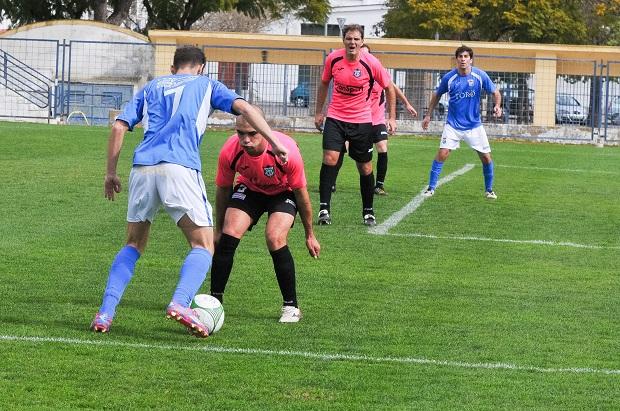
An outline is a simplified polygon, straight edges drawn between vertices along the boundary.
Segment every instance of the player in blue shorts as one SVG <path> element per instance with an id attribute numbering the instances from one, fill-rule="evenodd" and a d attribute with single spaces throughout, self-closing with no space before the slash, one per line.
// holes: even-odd
<path id="1" fill-rule="evenodd" d="M 489 142 L 485 131 L 482 125 L 480 115 L 481 93 L 483 89 L 488 93 L 493 94 L 494 100 L 493 115 L 497 118 L 502 116 L 501 95 L 492 81 L 484 71 L 472 66 L 474 53 L 472 49 L 466 46 L 457 47 L 455 54 L 457 67 L 443 76 L 439 85 L 433 94 L 429 104 L 428 110 L 423 119 L 422 126 L 425 131 L 430 123 L 433 110 L 439 101 L 441 95 L 447 92 L 449 96 L 449 104 L 447 120 L 443 130 L 439 150 L 432 164 L 428 186 L 423 195 L 431 198 L 436 188 L 443 165 L 452 150 L 457 149 L 461 140 L 465 140 L 468 145 L 477 152 L 482 163 L 485 188 L 485 198 L 496 200 L 497 196 L 493 190 L 494 169 Z"/>
<path id="2" fill-rule="evenodd" d="M 221 83 L 201 75 L 205 65 L 205 56 L 198 47 L 184 47 L 176 50 L 170 75 L 154 79 L 138 92 L 113 124 L 108 144 L 107 171 L 104 182 L 104 194 L 107 199 L 114 200 L 115 194 L 121 192 L 121 184 L 116 169 L 125 133 L 142 121 L 144 138 L 134 151 L 133 166 L 129 177 L 126 245 L 119 251 L 111 265 L 102 303 L 91 325 L 91 331 L 108 332 L 124 291 L 133 275 L 136 264 L 146 246 L 151 224 L 160 206 L 164 208 L 184 234 L 191 249 L 184 260 L 177 285 L 166 311 L 167 317 L 175 319 L 200 338 L 208 336 L 207 328 L 189 306 L 191 301 L 205 279 L 210 267 L 214 250 L 212 209 L 207 199 L 205 187 L 201 174 L 200 146 L 207 124 L 208 115 L 214 108 L 245 117 L 247 121 L 269 141 L 276 156 L 283 162 L 287 161 L 288 151 L 275 136 L 259 112 L 248 103 Z"/>

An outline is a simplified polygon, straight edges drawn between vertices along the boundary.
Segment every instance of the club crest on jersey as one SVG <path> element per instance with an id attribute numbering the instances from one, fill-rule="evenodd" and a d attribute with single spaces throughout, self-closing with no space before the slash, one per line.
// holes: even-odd
<path id="1" fill-rule="evenodd" d="M 360 69 L 358 68 L 356 68 L 355 70 L 354 68 L 353 75 L 355 78 L 359 78 L 360 77 L 362 73 Z"/>
<path id="2" fill-rule="evenodd" d="M 468 79 L 467 81 L 469 86 L 472 87 L 473 87 L 474 83 L 474 80 L 472 79 Z"/>
<path id="3" fill-rule="evenodd" d="M 267 177 L 273 177 L 275 174 L 275 170 L 273 166 L 268 166 L 263 168 L 264 174 Z"/>

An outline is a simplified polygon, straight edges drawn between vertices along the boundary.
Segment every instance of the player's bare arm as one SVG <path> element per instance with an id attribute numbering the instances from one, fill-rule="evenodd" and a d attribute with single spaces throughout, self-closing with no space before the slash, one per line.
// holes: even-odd
<path id="1" fill-rule="evenodd" d="M 214 242 L 217 244 L 221 235 L 223 227 L 227 204 L 233 189 L 233 186 L 217 186 L 216 189 L 215 212 L 216 216 L 216 222 L 214 236 Z"/>
<path id="2" fill-rule="evenodd" d="M 329 83 L 321 81 L 318 88 L 317 92 L 317 96 L 315 110 L 315 126 L 319 131 L 323 131 L 324 114 L 323 109 L 324 111 L 324 105 L 327 97 L 328 87 Z"/>
<path id="3" fill-rule="evenodd" d="M 436 105 L 438 104 L 440 96 L 438 96 L 434 91 L 431 99 L 429 103 L 428 110 L 424 116 L 422 123 L 422 127 L 425 131 L 427 129 L 430 122 L 431 121 L 432 113 Z"/>
<path id="4" fill-rule="evenodd" d="M 390 134 L 394 134 L 396 131 L 396 94 L 393 83 L 390 82 L 389 86 L 385 88 L 386 96 L 386 105 L 388 110 L 387 129 Z"/>
<path id="5" fill-rule="evenodd" d="M 502 113 L 501 102 L 502 96 L 501 98 L 501 93 L 496 89 L 493 94 L 494 100 L 494 104 L 493 113 L 494 117 L 498 118 L 501 117 Z"/>
<path id="6" fill-rule="evenodd" d="M 242 99 L 237 99 L 233 104 L 233 109 L 245 118 L 250 125 L 251 125 L 270 143 L 273 150 L 282 163 L 286 163 L 288 160 L 288 150 L 273 133 L 271 129 L 261 114 L 250 104 L 246 101 Z"/>
<path id="7" fill-rule="evenodd" d="M 114 201 L 115 193 L 120 193 L 122 188 L 121 183 L 116 171 L 117 169 L 117 165 L 125 134 L 128 130 L 128 125 L 123 121 L 118 120 L 114 122 L 110 135 L 108 143 L 107 164 L 106 175 L 104 181 L 104 194 L 107 199 Z"/>
<path id="8" fill-rule="evenodd" d="M 405 109 L 414 117 L 417 117 L 418 113 L 408 100 L 407 98 L 400 88 L 395 84 L 394 83 L 394 88 L 396 95 L 397 99 L 398 99 L 405 105 Z"/>
<path id="9" fill-rule="evenodd" d="M 320 252 L 320 245 L 314 235 L 312 221 L 312 208 L 307 188 L 302 188 L 293 190 L 295 197 L 301 220 L 305 230 L 306 246 L 311 256 L 318 259 Z"/>

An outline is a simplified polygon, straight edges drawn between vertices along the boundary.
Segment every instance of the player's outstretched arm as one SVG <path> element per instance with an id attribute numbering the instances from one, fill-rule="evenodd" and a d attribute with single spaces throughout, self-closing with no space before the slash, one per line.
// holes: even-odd
<path id="1" fill-rule="evenodd" d="M 396 131 L 396 95 L 394 85 L 391 81 L 389 86 L 385 88 L 386 96 L 386 104 L 388 111 L 388 122 L 387 126 L 389 134 L 394 134 Z"/>
<path id="2" fill-rule="evenodd" d="M 293 190 L 296 200 L 301 220 L 305 230 L 306 246 L 311 256 L 318 259 L 320 252 L 320 245 L 314 235 L 312 223 L 312 208 L 308 192 L 306 187 Z"/>
<path id="3" fill-rule="evenodd" d="M 278 157 L 282 163 L 286 163 L 288 160 L 288 150 L 273 133 L 271 129 L 261 114 L 250 104 L 246 101 L 238 97 L 234 102 L 232 106 L 233 110 L 244 116 L 248 123 L 254 127 L 264 138 L 266 138 L 271 145 L 274 152 Z"/>
<path id="4" fill-rule="evenodd" d="M 120 180 L 117 174 L 117 165 L 125 134 L 129 128 L 126 122 L 120 120 L 116 120 L 113 125 L 109 136 L 107 156 L 107 167 L 104 182 L 104 194 L 107 199 L 114 201 L 115 193 L 120 193 L 121 189 L 122 189 Z"/>
<path id="5" fill-rule="evenodd" d="M 405 95 L 399 87 L 395 84 L 394 83 L 394 88 L 396 95 L 397 99 L 398 99 L 404 104 L 406 109 L 413 117 L 417 117 L 418 114 L 414 107 L 412 106 Z"/>

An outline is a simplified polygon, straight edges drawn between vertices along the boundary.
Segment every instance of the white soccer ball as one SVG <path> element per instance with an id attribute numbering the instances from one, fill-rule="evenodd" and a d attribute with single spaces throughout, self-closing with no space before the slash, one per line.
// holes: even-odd
<path id="1" fill-rule="evenodd" d="M 194 297 L 191 306 L 196 312 L 201 321 L 205 324 L 210 335 L 220 330 L 224 322 L 225 315 L 223 306 L 217 298 L 207 294 L 199 294 Z"/>

